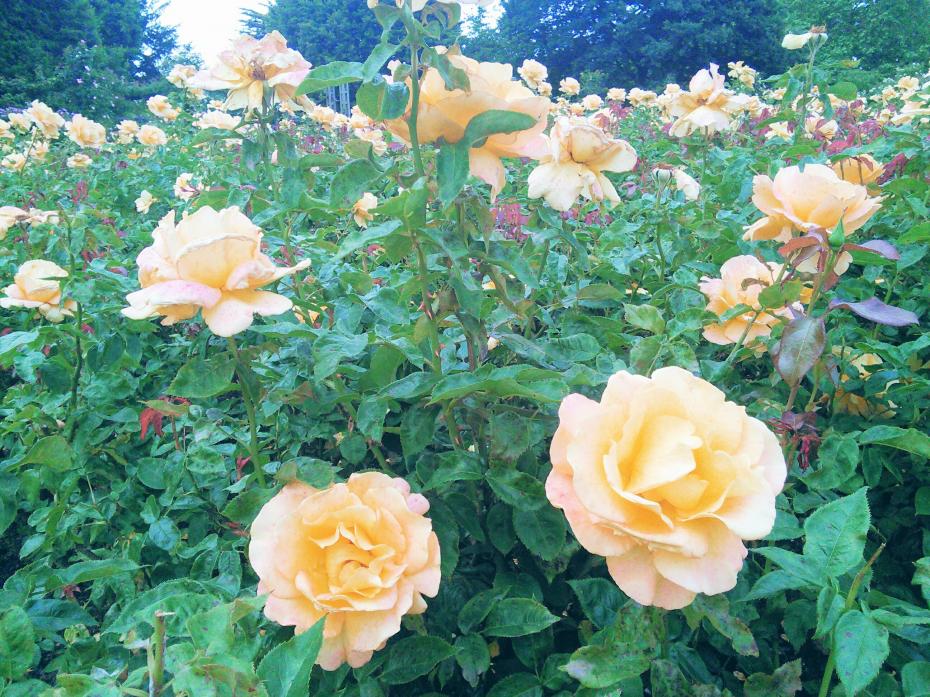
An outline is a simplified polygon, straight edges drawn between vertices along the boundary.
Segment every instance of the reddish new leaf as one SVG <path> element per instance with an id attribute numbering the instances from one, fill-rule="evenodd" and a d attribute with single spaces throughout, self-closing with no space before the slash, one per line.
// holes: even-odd
<path id="1" fill-rule="evenodd" d="M 826 332 L 822 317 L 801 316 L 792 320 L 785 329 L 775 355 L 775 367 L 786 383 L 793 386 L 799 384 L 803 378 L 813 367 L 823 352 L 826 340 Z"/>
<path id="2" fill-rule="evenodd" d="M 830 302 L 829 309 L 844 308 L 861 317 L 880 324 L 899 327 L 914 324 L 919 324 L 919 320 L 916 314 L 904 309 L 888 305 L 874 296 L 863 301 L 856 302 L 840 299 L 835 299 Z"/>

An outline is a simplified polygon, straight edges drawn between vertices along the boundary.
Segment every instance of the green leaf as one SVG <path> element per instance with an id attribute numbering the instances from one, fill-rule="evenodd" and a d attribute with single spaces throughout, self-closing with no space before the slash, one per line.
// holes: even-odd
<path id="1" fill-rule="evenodd" d="M 381 678 L 383 682 L 389 685 L 405 684 L 410 682 L 432 670 L 438 663 L 455 655 L 455 649 L 445 641 L 439 638 L 430 636 L 412 636 L 399 641 L 391 647 Z"/>
<path id="2" fill-rule="evenodd" d="M 485 476 L 494 493 L 504 502 L 518 509 L 529 511 L 536 511 L 545 506 L 547 502 L 543 483 L 534 477 L 517 469 L 492 466 Z"/>
<path id="3" fill-rule="evenodd" d="M 150 525 L 148 532 L 148 538 L 150 542 L 160 549 L 170 552 L 175 548 L 180 540 L 180 532 L 175 524 L 171 519 L 165 518 L 161 518 Z"/>
<path id="4" fill-rule="evenodd" d="M 798 385 L 804 377 L 813 367 L 822 354 L 826 340 L 826 334 L 823 318 L 804 315 L 791 320 L 784 332 L 775 354 L 775 367 L 788 385 Z"/>
<path id="5" fill-rule="evenodd" d="M 686 610 L 707 619 L 714 628 L 730 640 L 734 650 L 739 654 L 745 656 L 759 656 L 758 646 L 753 635 L 745 623 L 731 614 L 729 602 L 725 596 L 721 595 L 707 596 L 700 593 Z"/>
<path id="6" fill-rule="evenodd" d="M 644 655 L 625 651 L 622 647 L 602 645 L 583 646 L 573 653 L 570 660 L 561 668 L 585 687 L 596 689 L 608 687 L 626 679 L 636 677 L 649 669 L 651 661 Z"/>
<path id="7" fill-rule="evenodd" d="M 47 467 L 56 472 L 65 472 L 70 468 L 73 460 L 73 452 L 71 446 L 63 436 L 53 435 L 39 439 L 29 450 L 23 459 L 18 462 L 17 466 L 32 464 Z"/>
<path id="8" fill-rule="evenodd" d="M 655 306 L 648 304 L 635 305 L 630 303 L 624 303 L 624 317 L 626 321 L 636 327 L 650 332 L 654 334 L 661 334 L 665 328 L 665 322 L 659 310 Z"/>
<path id="9" fill-rule="evenodd" d="M 461 669 L 463 677 L 473 688 L 477 686 L 480 675 L 484 674 L 490 666 L 491 660 L 489 649 L 485 641 L 479 634 L 465 634 L 457 638 L 454 645 L 456 661 Z"/>
<path id="10" fill-rule="evenodd" d="M 744 689 L 744 697 L 792 697 L 802 690 L 801 675 L 801 660 L 799 659 L 782 665 L 770 675 L 759 673 L 752 674 L 746 681 Z"/>
<path id="11" fill-rule="evenodd" d="M 453 144 L 443 142 L 440 146 L 436 162 L 439 187 L 439 197 L 444 207 L 448 206 L 462 190 L 467 182 L 470 169 L 470 149 L 464 140 Z"/>
<path id="12" fill-rule="evenodd" d="M 598 578 L 572 580 L 568 582 L 578 599 L 584 613 L 597 627 L 602 628 L 612 623 L 624 601 L 622 596 L 615 583 L 606 579 Z"/>
<path id="13" fill-rule="evenodd" d="M 487 618 L 483 632 L 486 636 L 507 637 L 514 637 L 523 636 L 539 632 L 557 622 L 559 618 L 551 614 L 545 606 L 530 598 L 510 598 L 501 601 L 492 608 Z"/>
<path id="14" fill-rule="evenodd" d="M 513 111 L 491 109 L 483 112 L 473 117 L 468 123 L 462 140 L 474 147 L 478 143 L 493 135 L 500 134 L 507 134 L 526 130 L 536 125 L 536 119 L 526 114 Z"/>
<path id="15" fill-rule="evenodd" d="M 198 358 L 193 359 L 181 367 L 168 389 L 169 394 L 180 397 L 191 399 L 204 399 L 217 395 L 230 389 L 232 385 L 232 378 L 235 368 L 235 363 L 232 357 L 226 352 L 205 360 Z"/>
<path id="16" fill-rule="evenodd" d="M 0 614 L 0 677 L 9 680 L 16 680 L 24 676 L 32 664 L 35 648 L 35 642 L 33 626 L 26 612 L 21 607 L 13 607 Z"/>
<path id="17" fill-rule="evenodd" d="M 860 445 L 876 444 L 894 448 L 915 454 L 930 460 L 930 435 L 913 428 L 902 428 L 886 425 L 879 425 L 868 429 L 859 435 L 858 440 Z"/>
<path id="18" fill-rule="evenodd" d="M 326 88 L 363 80 L 365 76 L 364 65 L 358 62 L 335 61 L 330 63 L 311 69 L 297 88 L 294 96 L 299 96 L 321 90 Z"/>
<path id="19" fill-rule="evenodd" d="M 824 505 L 807 518 L 804 525 L 806 536 L 804 547 L 804 556 L 824 578 L 836 578 L 862 562 L 863 552 L 870 521 L 870 514 L 865 488 L 861 488 L 853 494 Z"/>
<path id="20" fill-rule="evenodd" d="M 855 475 L 859 460 L 859 447 L 854 436 L 830 431 L 824 438 L 817 452 L 817 458 L 818 468 L 808 473 L 804 478 L 805 483 L 814 490 L 827 491 L 838 487 Z"/>
<path id="21" fill-rule="evenodd" d="M 90 560 L 76 563 L 64 569 L 53 571 L 53 578 L 55 583 L 46 585 L 46 591 L 51 591 L 65 585 L 77 585 L 103 578 L 107 578 L 112 576 L 135 572 L 139 567 L 137 563 L 128 559 L 113 558 L 113 559 Z"/>
<path id="22" fill-rule="evenodd" d="M 858 94 L 858 90 L 856 84 L 848 81 L 841 81 L 829 87 L 827 91 L 831 94 L 845 101 L 852 101 L 856 99 Z"/>
<path id="23" fill-rule="evenodd" d="M 912 661 L 902 668 L 901 673 L 904 695 L 904 697 L 930 697 L 930 662 L 926 661 Z"/>
<path id="24" fill-rule="evenodd" d="M 565 542 L 566 528 L 565 518 L 561 510 L 549 506 L 545 506 L 538 510 L 532 511 L 513 509 L 513 525 L 518 538 L 533 553 L 547 561 L 551 561 L 557 557 Z"/>
<path id="25" fill-rule="evenodd" d="M 489 509 L 486 519 L 486 525 L 488 533 L 488 538 L 494 547 L 502 554 L 507 554 L 516 543 L 516 536 L 512 522 L 511 508 L 503 503 L 496 503 Z"/>
<path id="26" fill-rule="evenodd" d="M 397 220 L 392 220 L 366 228 L 360 228 L 351 232 L 343 239 L 338 251 L 335 256 L 335 260 L 340 260 L 352 253 L 371 244 L 382 240 L 390 235 L 400 228 L 401 222 Z"/>
<path id="27" fill-rule="evenodd" d="M 338 208 L 350 208 L 357 202 L 366 191 L 370 182 L 381 174 L 380 170 L 370 161 L 366 159 L 356 159 L 350 161 L 338 169 L 334 176 L 330 185 L 330 201 L 332 206 Z"/>
<path id="28" fill-rule="evenodd" d="M 358 90 L 356 94 L 356 103 L 365 114 L 376 121 L 380 121 L 398 118 L 402 116 L 406 109 L 409 97 L 409 91 L 405 83 L 390 83 L 378 74 L 372 81 L 364 83 Z"/>
<path id="29" fill-rule="evenodd" d="M 309 697 L 309 682 L 312 669 L 322 645 L 324 617 L 307 630 L 276 646 L 263 658 L 257 669 L 257 674 L 261 678 L 270 697 Z"/>
<path id="30" fill-rule="evenodd" d="M 514 673 L 497 682 L 487 693 L 486 697 L 543 697 L 543 690 L 536 676 L 528 673 Z"/>
<path id="31" fill-rule="evenodd" d="M 839 679 L 849 694 L 855 694 L 866 688 L 877 675 L 889 652 L 888 637 L 888 630 L 857 610 L 851 610 L 842 616 L 838 622 L 833 635 L 833 648 L 836 659 L 836 669 Z"/>

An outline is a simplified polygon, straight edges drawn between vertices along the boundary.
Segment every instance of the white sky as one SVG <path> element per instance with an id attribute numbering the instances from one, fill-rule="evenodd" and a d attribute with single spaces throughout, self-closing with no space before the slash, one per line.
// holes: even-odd
<path id="1" fill-rule="evenodd" d="M 180 44 L 189 43 L 199 53 L 206 63 L 210 63 L 213 57 L 226 48 L 230 41 L 240 34 L 240 21 L 242 9 L 265 10 L 269 0 L 170 0 L 162 16 L 162 23 L 177 26 Z M 465 6 L 465 17 L 474 12 L 473 8 Z"/>
<path id="2" fill-rule="evenodd" d="M 170 0 L 162 16 L 162 23 L 177 26 L 180 43 L 190 43 L 207 63 L 221 51 L 225 49 L 230 41 L 240 34 L 240 18 L 243 9 L 263 10 L 267 4 L 266 0 Z"/>

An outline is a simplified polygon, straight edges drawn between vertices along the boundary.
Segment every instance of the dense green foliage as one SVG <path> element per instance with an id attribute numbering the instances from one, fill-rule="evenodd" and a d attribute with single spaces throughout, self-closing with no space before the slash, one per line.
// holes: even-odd
<path id="1" fill-rule="evenodd" d="M 154 93 L 154 83 L 161 81 L 159 63 L 176 48 L 176 31 L 160 24 L 161 1 L 155 0 L 8 0 L 0 13 L 0 102 L 6 107 L 23 106 L 32 99 L 43 100 L 53 107 L 98 116 L 126 115 L 135 110 L 131 102 Z"/>

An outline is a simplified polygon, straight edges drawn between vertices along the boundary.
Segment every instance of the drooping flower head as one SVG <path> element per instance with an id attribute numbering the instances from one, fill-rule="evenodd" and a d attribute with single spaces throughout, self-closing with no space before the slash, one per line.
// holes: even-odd
<path id="1" fill-rule="evenodd" d="M 669 131 L 670 135 L 677 137 L 684 137 L 694 132 L 698 132 L 709 135 L 730 127 L 732 115 L 739 111 L 743 105 L 745 98 L 726 89 L 724 76 L 719 74 L 717 64 L 710 64 L 710 68 L 700 70 L 691 78 L 688 91 L 676 92 L 667 108 L 670 116 L 676 118 Z"/>

